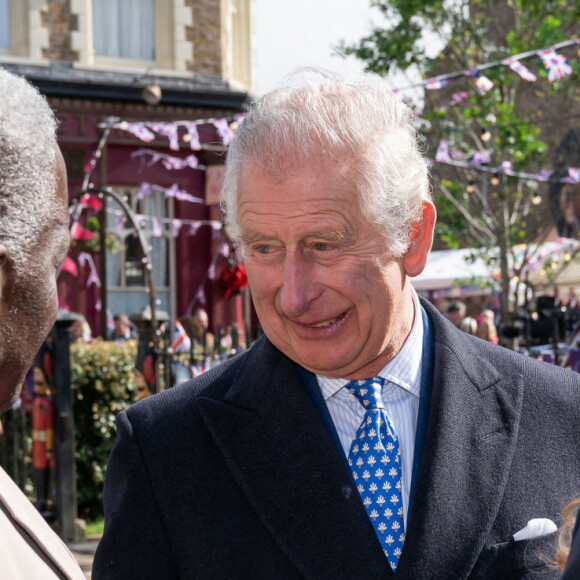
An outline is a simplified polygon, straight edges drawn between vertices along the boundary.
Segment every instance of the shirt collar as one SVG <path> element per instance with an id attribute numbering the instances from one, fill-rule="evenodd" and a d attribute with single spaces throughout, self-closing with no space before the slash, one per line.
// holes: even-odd
<path id="1" fill-rule="evenodd" d="M 414 319 L 411 331 L 398 354 L 391 360 L 387 364 L 378 375 L 408 392 L 416 397 L 420 397 L 422 348 L 424 330 L 420 304 L 415 290 L 411 287 L 414 309 Z M 329 399 L 350 381 L 348 379 L 329 377 L 317 374 L 316 377 L 325 401 Z"/>

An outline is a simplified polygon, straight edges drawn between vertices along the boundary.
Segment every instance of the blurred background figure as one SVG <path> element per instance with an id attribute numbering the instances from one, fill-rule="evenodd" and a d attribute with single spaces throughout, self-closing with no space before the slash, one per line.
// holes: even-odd
<path id="1" fill-rule="evenodd" d="M 459 325 L 459 329 L 467 333 L 472 335 L 476 335 L 478 324 L 475 318 L 471 317 L 465 317 L 460 321 Z"/>
<path id="2" fill-rule="evenodd" d="M 495 315 L 493 311 L 489 309 L 484 309 L 477 318 L 477 329 L 476 336 L 490 342 L 497 344 L 499 341 L 497 330 L 495 323 Z"/>
<path id="3" fill-rule="evenodd" d="M 194 312 L 190 320 L 191 322 L 191 337 L 196 345 L 199 345 L 203 348 L 204 352 L 213 351 L 215 344 L 215 338 L 213 334 L 208 331 L 209 325 L 209 319 L 206 310 L 202 308 L 198 308 Z"/>
<path id="4" fill-rule="evenodd" d="M 36 499 L 35 504 L 40 513 L 46 516 L 49 506 L 51 471 L 53 467 L 53 407 L 51 399 L 51 390 L 45 370 L 39 366 L 33 366 L 33 373 L 34 399 L 32 410 L 32 459 Z"/>
<path id="5" fill-rule="evenodd" d="M 74 320 L 70 328 L 70 333 L 71 343 L 79 342 L 87 344 L 92 342 L 93 338 L 91 328 L 85 318 L 80 315 L 78 319 Z"/>
<path id="6" fill-rule="evenodd" d="M 109 337 L 109 340 L 114 340 L 118 342 L 126 341 L 133 338 L 137 338 L 137 333 L 127 315 L 123 313 L 118 313 L 113 318 L 113 330 Z"/>
<path id="7" fill-rule="evenodd" d="M 452 301 L 449 305 L 446 311 L 447 317 L 455 326 L 459 327 L 461 320 L 465 317 L 466 313 L 466 306 L 463 302 L 459 301 Z"/>

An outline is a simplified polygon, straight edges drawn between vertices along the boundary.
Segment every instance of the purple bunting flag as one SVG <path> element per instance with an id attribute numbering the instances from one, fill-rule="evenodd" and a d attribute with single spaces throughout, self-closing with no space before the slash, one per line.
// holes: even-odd
<path id="1" fill-rule="evenodd" d="M 469 97 L 469 93 L 466 91 L 462 92 L 453 93 L 452 96 L 452 100 L 454 104 L 458 104 L 459 103 L 466 98 Z"/>
<path id="2" fill-rule="evenodd" d="M 139 201 L 152 194 L 154 190 L 154 186 L 146 182 L 142 182 L 136 194 L 136 200 L 138 200 Z"/>
<path id="3" fill-rule="evenodd" d="M 185 191 L 180 189 L 175 183 L 171 187 L 165 190 L 165 197 L 172 197 L 180 201 L 187 201 L 195 203 L 199 203 L 204 204 L 204 199 L 196 197 Z"/>
<path id="4" fill-rule="evenodd" d="M 451 158 L 449 152 L 449 141 L 446 139 L 442 139 L 439 144 L 437 150 L 435 158 L 437 162 L 447 163 L 451 161 Z"/>
<path id="5" fill-rule="evenodd" d="M 553 173 L 553 170 L 552 170 L 544 168 L 537 173 L 536 178 L 541 181 L 549 181 L 549 180 Z"/>
<path id="6" fill-rule="evenodd" d="M 482 151 L 473 151 L 471 159 L 468 164 L 471 167 L 484 165 L 490 163 L 492 152 L 493 154 L 493 149 L 486 149 Z"/>
<path id="7" fill-rule="evenodd" d="M 172 222 L 171 227 L 171 234 L 173 238 L 176 238 L 179 234 L 181 229 L 182 223 L 182 221 L 178 219 L 174 219 Z"/>
<path id="8" fill-rule="evenodd" d="M 161 218 L 157 217 L 153 217 L 153 236 L 158 238 L 162 237 L 163 233 L 162 223 Z"/>
<path id="9" fill-rule="evenodd" d="M 145 126 L 139 123 L 129 123 L 123 120 L 123 122 L 115 124 L 111 127 L 120 129 L 130 133 L 142 141 L 149 142 L 153 141 L 155 137 L 154 133 Z"/>
<path id="10" fill-rule="evenodd" d="M 520 77 L 528 82 L 535 82 L 538 78 L 527 68 L 518 60 L 514 58 L 507 58 L 501 62 L 519 75 Z"/>
<path id="11" fill-rule="evenodd" d="M 201 144 L 198 129 L 197 123 L 193 122 L 186 122 L 185 125 L 187 133 L 184 137 L 184 140 L 189 143 L 191 150 L 201 150 Z"/>
<path id="12" fill-rule="evenodd" d="M 149 127 L 156 132 L 168 138 L 169 140 L 169 146 L 171 150 L 179 151 L 178 125 L 174 123 L 164 123 L 158 122 L 156 123 L 148 123 Z"/>
<path id="13" fill-rule="evenodd" d="M 201 226 L 201 222 L 195 221 L 190 224 L 190 226 L 187 235 L 190 236 L 196 235 L 196 234 Z"/>
<path id="14" fill-rule="evenodd" d="M 229 145 L 233 140 L 234 132 L 229 125 L 228 120 L 224 118 L 220 119 L 216 119 L 213 123 L 216 129 L 222 143 L 225 146 Z"/>
<path id="15" fill-rule="evenodd" d="M 563 182 L 568 183 L 580 183 L 580 168 L 570 167 L 568 169 L 568 176 L 562 179 Z"/>

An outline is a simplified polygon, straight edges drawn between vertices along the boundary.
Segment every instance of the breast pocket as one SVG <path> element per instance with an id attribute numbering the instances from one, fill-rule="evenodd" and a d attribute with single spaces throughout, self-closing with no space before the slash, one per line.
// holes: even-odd
<path id="1" fill-rule="evenodd" d="M 512 540 L 489 547 L 479 560 L 472 578 L 499 579 L 515 579 L 539 578 L 543 580 L 552 578 L 557 579 L 561 578 L 561 573 L 555 564 L 555 555 L 557 547 L 557 531 L 544 536 L 528 540 L 516 541 Z"/>

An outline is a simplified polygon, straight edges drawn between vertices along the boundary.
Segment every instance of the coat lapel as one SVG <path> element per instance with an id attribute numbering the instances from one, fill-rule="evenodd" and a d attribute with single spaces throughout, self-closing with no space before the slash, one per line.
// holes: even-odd
<path id="1" fill-rule="evenodd" d="M 198 400 L 198 409 L 234 477 L 265 526 L 301 575 L 314 578 L 358 578 L 363 570 L 365 577 L 390 577 L 392 573 L 352 481 L 330 436 L 323 424 L 293 364 L 265 339 L 256 344 L 248 354 L 247 361 L 238 374 L 224 402 L 202 398 Z"/>
<path id="2" fill-rule="evenodd" d="M 481 356 L 476 347 L 428 306 L 426 308 L 434 323 L 435 337 L 435 367 L 431 402 L 424 449 L 412 512 L 408 521 L 405 545 L 397 572 L 403 577 L 418 578 L 428 570 L 432 577 L 445 577 L 451 569 L 455 578 L 466 578 L 481 552 L 497 514 L 515 449 L 523 397 L 523 383 L 521 375 L 503 376 Z"/>

